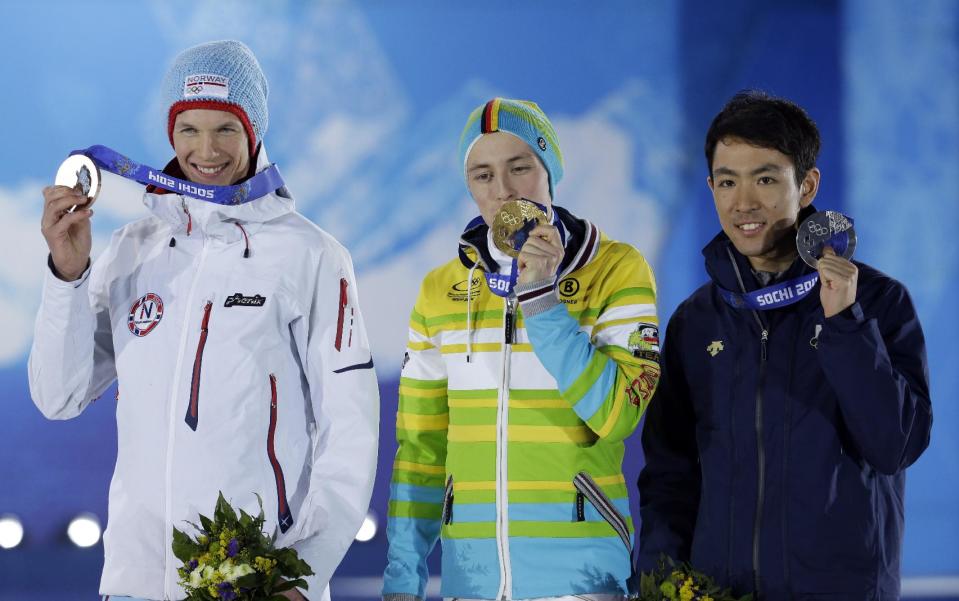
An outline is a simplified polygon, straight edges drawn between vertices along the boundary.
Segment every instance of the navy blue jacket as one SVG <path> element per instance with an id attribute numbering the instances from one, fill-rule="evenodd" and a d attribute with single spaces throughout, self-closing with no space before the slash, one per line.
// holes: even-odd
<path id="1" fill-rule="evenodd" d="M 860 262 L 856 304 L 826 320 L 819 297 L 819 283 L 803 300 L 783 308 L 760 312 L 733 308 L 721 298 L 716 285 L 738 292 L 737 268 L 748 291 L 762 287 L 724 233 L 719 235 L 703 251 L 711 280 L 682 303 L 669 321 L 663 349 L 663 375 L 647 412 L 642 441 L 647 463 L 639 479 L 641 518 L 639 569 L 650 570 L 661 553 L 690 562 L 739 594 L 757 591 L 760 600 L 801 599 L 898 600 L 900 593 L 900 561 L 904 516 L 905 471 L 928 446 L 932 419 L 924 338 L 910 295 L 901 283 Z M 811 270 L 798 258 L 782 278 L 795 278 Z"/>

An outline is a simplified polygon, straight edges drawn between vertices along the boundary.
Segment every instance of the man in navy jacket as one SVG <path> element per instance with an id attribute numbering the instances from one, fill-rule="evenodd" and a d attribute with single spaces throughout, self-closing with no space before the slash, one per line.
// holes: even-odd
<path id="1" fill-rule="evenodd" d="M 705 146 L 711 188 L 722 230 L 703 250 L 710 281 L 685 300 L 670 319 L 664 345 L 662 380 L 647 413 L 642 441 L 647 463 L 639 479 L 641 512 L 640 569 L 651 570 L 662 554 L 687 561 L 740 594 L 755 592 L 760 599 L 899 599 L 905 471 L 928 446 L 932 419 L 923 333 L 909 294 L 902 284 L 866 264 L 844 259 L 827 247 L 815 270 L 796 254 L 796 227 L 811 212 L 821 177 L 815 165 L 820 143 L 818 128 L 800 107 L 788 101 L 749 90 L 733 97 L 711 123 Z M 769 287 L 775 308 L 741 306 L 746 293 Z"/>

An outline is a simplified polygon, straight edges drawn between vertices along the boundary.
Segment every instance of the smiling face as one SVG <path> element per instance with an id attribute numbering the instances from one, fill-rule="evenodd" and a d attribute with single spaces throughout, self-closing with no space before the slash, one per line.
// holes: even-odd
<path id="1" fill-rule="evenodd" d="M 724 138 L 716 145 L 712 162 L 712 173 L 707 182 L 713 194 L 716 208 L 722 228 L 739 252 L 748 258 L 753 268 L 760 271 L 779 272 L 787 269 L 796 256 L 795 235 L 799 211 L 810 204 L 818 191 L 820 172 L 815 166 L 806 173 L 801 184 L 797 184 L 794 163 L 790 157 L 774 149 L 754 146 L 739 138 Z"/>
<path id="2" fill-rule="evenodd" d="M 184 174 L 190 181 L 210 185 L 231 185 L 244 178 L 249 170 L 250 156 L 247 135 L 241 121 L 230 112 L 204 109 L 190 109 L 177 114 L 173 128 L 173 144 L 177 160 Z"/>
<path id="3" fill-rule="evenodd" d="M 548 173 L 543 164 L 526 143 L 514 135 L 503 132 L 493 132 L 481 136 L 473 145 L 467 158 L 466 175 L 469 190 L 486 224 L 490 225 L 500 207 L 507 201 L 523 198 L 537 202 L 547 207 L 551 205 Z"/>

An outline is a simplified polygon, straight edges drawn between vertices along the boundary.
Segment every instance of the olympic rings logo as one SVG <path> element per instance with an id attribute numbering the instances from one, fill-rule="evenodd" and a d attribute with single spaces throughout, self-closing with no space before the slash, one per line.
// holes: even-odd
<path id="1" fill-rule="evenodd" d="M 815 235 L 821 237 L 826 236 L 830 234 L 832 230 L 818 223 L 812 222 L 807 223 L 807 229 Z"/>

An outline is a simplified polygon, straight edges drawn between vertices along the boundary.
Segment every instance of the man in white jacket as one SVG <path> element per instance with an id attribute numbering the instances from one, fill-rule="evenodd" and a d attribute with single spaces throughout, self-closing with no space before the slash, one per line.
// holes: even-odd
<path id="1" fill-rule="evenodd" d="M 63 186 L 45 187 L 42 231 L 50 251 L 29 365 L 31 395 L 48 419 L 75 418 L 117 379 L 118 458 L 109 493 L 109 523 L 104 535 L 105 561 L 99 593 L 112 598 L 183 599 L 171 544 L 173 528 L 183 529 L 201 513 L 211 514 L 219 490 L 236 507 L 255 514 L 261 496 L 269 529 L 278 529 L 277 547 L 293 547 L 313 569 L 308 592 L 288 591 L 290 599 L 329 599 L 328 583 L 366 514 L 373 485 L 378 435 L 378 391 L 349 253 L 334 238 L 296 212 L 286 187 L 223 204 L 149 188 L 142 199 L 151 215 L 116 230 L 105 252 L 90 265 L 92 210 L 70 208 L 83 202 L 80 193 Z M 171 176 L 209 186 L 229 186 L 244 182 L 270 167 L 262 142 L 268 126 L 267 82 L 252 52 L 243 43 L 222 40 L 190 48 L 177 57 L 163 84 L 168 133 L 176 155 L 163 171 Z"/>

